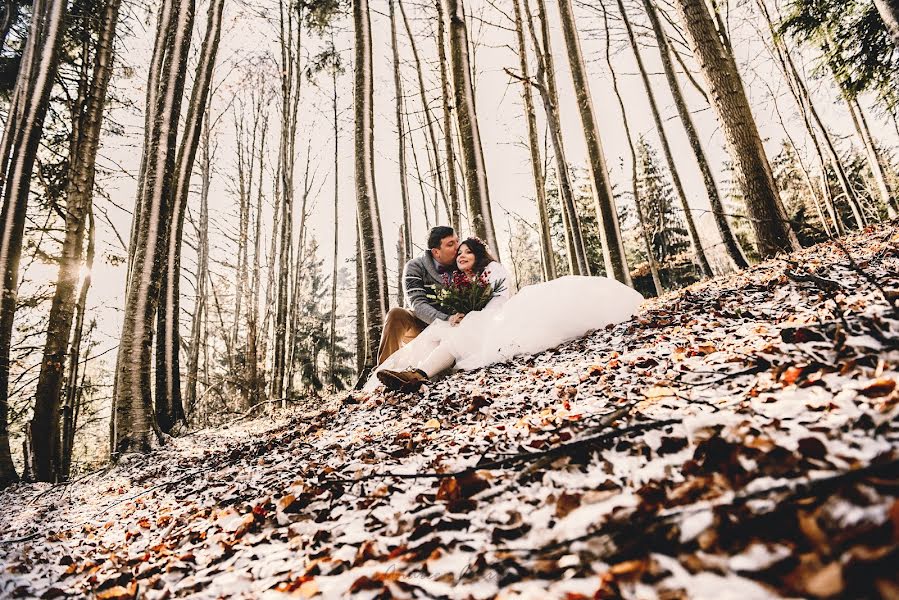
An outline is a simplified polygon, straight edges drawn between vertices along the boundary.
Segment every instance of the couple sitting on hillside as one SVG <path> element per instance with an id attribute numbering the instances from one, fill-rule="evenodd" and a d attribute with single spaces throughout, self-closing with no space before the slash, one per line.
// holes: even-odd
<path id="1" fill-rule="evenodd" d="M 481 240 L 472 237 L 460 242 L 453 228 L 438 225 L 429 232 L 427 252 L 407 263 L 404 268 L 403 281 L 407 308 L 393 308 L 387 313 L 380 344 L 377 367 L 364 388 L 372 391 L 381 381 L 388 389 L 407 392 L 416 390 L 430 379 L 452 368 L 468 370 L 507 360 L 519 354 L 533 354 L 607 325 L 627 320 L 635 313 L 643 299 L 638 292 L 614 280 L 601 277 L 568 276 L 524 288 L 512 296 L 507 272 Z M 479 310 L 450 313 L 437 292 L 451 283 L 455 286 L 480 284 L 493 294 Z"/>

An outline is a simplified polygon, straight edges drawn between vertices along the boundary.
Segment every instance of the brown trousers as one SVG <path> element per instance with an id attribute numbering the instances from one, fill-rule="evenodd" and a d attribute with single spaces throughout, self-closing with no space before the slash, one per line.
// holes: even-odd
<path id="1" fill-rule="evenodd" d="M 404 308 L 395 307 L 388 311 L 384 324 L 379 348 L 377 364 L 381 364 L 401 347 L 415 338 L 426 328 L 427 324 L 416 317 L 412 311 Z"/>

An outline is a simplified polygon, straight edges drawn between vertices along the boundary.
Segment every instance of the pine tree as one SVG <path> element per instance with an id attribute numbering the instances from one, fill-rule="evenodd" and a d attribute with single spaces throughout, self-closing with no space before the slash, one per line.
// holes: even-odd
<path id="1" fill-rule="evenodd" d="M 304 268 L 303 286 L 300 292 L 299 303 L 299 311 L 300 317 L 297 322 L 297 332 L 293 354 L 295 358 L 299 382 L 304 394 L 318 396 L 327 386 L 337 390 L 345 389 L 353 370 L 351 362 L 353 355 L 344 345 L 344 339 L 340 336 L 335 334 L 333 356 L 330 355 L 332 342 L 330 329 L 331 317 L 330 301 L 327 291 L 330 287 L 329 278 L 324 274 L 323 259 L 318 258 L 318 246 L 316 241 L 311 239 L 304 254 L 307 258 Z"/>
<path id="2" fill-rule="evenodd" d="M 772 168 L 789 216 L 801 244 L 806 247 L 828 239 L 823 222 L 816 210 L 814 199 L 810 197 L 807 184 L 798 160 L 798 156 L 791 145 L 784 143 L 783 148 L 779 154 L 772 159 Z"/>
<path id="3" fill-rule="evenodd" d="M 690 247 L 689 233 L 684 223 L 681 212 L 675 206 L 675 199 L 670 180 L 670 175 L 661 164 L 656 151 L 642 136 L 637 142 L 638 183 L 648 223 L 651 229 L 651 244 L 653 253 L 662 267 L 662 276 L 668 280 L 668 285 L 685 283 L 682 262 L 691 262 L 686 252 Z"/>

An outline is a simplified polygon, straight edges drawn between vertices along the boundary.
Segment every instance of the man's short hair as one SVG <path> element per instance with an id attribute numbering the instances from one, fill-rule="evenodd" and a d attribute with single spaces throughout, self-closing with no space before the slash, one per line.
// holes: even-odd
<path id="1" fill-rule="evenodd" d="M 444 239 L 455 234 L 454 228 L 447 226 L 436 226 L 430 230 L 428 238 L 428 249 L 432 249 L 439 248 L 443 239 Z"/>

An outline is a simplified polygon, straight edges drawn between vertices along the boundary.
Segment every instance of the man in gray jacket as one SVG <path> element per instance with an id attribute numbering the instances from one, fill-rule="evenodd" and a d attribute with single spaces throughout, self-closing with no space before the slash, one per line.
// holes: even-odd
<path id="1" fill-rule="evenodd" d="M 464 315 L 448 315 L 441 310 L 438 305 L 427 297 L 431 290 L 430 286 L 443 285 L 443 274 L 452 272 L 455 267 L 455 262 L 459 241 L 453 228 L 446 226 L 438 226 L 431 229 L 428 238 L 428 250 L 420 256 L 409 261 L 405 266 L 403 274 L 404 290 L 407 308 L 394 307 L 387 313 L 382 333 L 378 356 L 378 365 L 382 364 L 388 357 L 417 336 L 431 323 L 438 319 L 458 323 Z"/>

